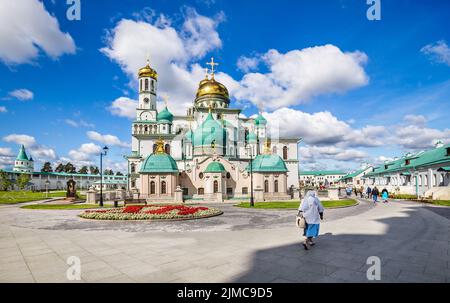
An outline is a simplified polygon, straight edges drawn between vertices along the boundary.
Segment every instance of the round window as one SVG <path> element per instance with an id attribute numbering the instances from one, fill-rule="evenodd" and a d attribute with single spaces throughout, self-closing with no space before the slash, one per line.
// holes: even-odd
<path id="1" fill-rule="evenodd" d="M 201 173 L 203 172 L 199 173 L 199 178 L 202 179 L 203 179 L 203 173 Z"/>
<path id="2" fill-rule="evenodd" d="M 147 103 L 149 102 L 149 99 L 148 98 L 144 98 L 144 102 Z"/>
<path id="3" fill-rule="evenodd" d="M 227 179 L 230 179 L 231 177 L 231 175 L 228 171 L 226 175 Z"/>

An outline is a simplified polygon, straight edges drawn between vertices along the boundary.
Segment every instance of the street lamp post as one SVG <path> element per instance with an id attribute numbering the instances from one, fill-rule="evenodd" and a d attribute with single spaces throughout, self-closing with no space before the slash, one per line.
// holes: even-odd
<path id="1" fill-rule="evenodd" d="M 48 187 L 50 183 L 51 182 L 47 179 L 45 182 L 46 190 L 46 198 L 48 198 Z"/>
<path id="2" fill-rule="evenodd" d="M 100 154 L 100 190 L 100 199 L 99 206 L 102 207 L 103 207 L 103 177 L 102 160 L 103 156 L 106 156 L 109 149 L 107 146 L 105 146 Z"/>
<path id="3" fill-rule="evenodd" d="M 252 166 L 253 158 L 253 149 L 251 145 L 247 145 L 248 150 L 249 148 L 250 160 L 250 182 L 251 180 L 250 189 L 250 207 L 254 207 L 254 203 L 253 186 L 253 164 Z"/>

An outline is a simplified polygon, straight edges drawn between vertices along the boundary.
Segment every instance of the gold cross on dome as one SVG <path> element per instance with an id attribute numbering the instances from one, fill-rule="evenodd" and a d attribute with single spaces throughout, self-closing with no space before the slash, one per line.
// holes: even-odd
<path id="1" fill-rule="evenodd" d="M 215 62 L 214 61 L 214 57 L 211 57 L 211 62 L 205 63 L 210 66 L 211 66 L 211 75 L 214 76 L 215 70 L 215 66 L 218 66 L 219 64 Z"/>

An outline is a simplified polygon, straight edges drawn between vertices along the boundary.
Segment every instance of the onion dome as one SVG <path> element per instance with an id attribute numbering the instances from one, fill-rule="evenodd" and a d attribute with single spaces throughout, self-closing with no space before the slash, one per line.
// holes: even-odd
<path id="1" fill-rule="evenodd" d="M 214 161 L 210 163 L 205 170 L 204 173 L 221 173 L 226 171 L 225 168 L 222 163 L 215 161 Z"/>
<path id="2" fill-rule="evenodd" d="M 270 149 L 270 141 L 266 138 L 264 154 L 257 155 L 257 156 L 250 164 L 246 169 L 249 172 L 251 167 L 253 172 L 286 172 L 288 171 L 285 163 L 283 159 L 279 156 L 275 154 L 271 154 Z"/>
<path id="3" fill-rule="evenodd" d="M 138 72 L 138 76 L 139 78 L 144 77 L 149 77 L 154 79 L 157 80 L 158 75 L 157 73 L 154 69 L 150 67 L 149 62 L 147 59 L 147 65 L 142 68 L 140 68 Z"/>
<path id="4" fill-rule="evenodd" d="M 214 144 L 216 146 L 224 146 L 226 143 L 227 135 L 226 131 L 218 121 L 214 119 L 210 111 L 204 122 L 194 131 L 193 136 L 193 146 L 210 146 Z"/>
<path id="5" fill-rule="evenodd" d="M 21 145 L 21 147 L 18 154 L 16 158 L 17 161 L 29 161 L 29 159 L 27 155 L 25 150 L 24 145 Z"/>
<path id="6" fill-rule="evenodd" d="M 260 113 L 256 119 L 255 120 L 255 125 L 265 125 L 267 124 L 267 120 L 263 117 L 261 113 Z"/>
<path id="7" fill-rule="evenodd" d="M 167 105 L 162 111 L 157 114 L 157 119 L 158 123 L 172 123 L 173 121 L 173 114 L 167 109 Z"/>
<path id="8" fill-rule="evenodd" d="M 229 93 L 226 87 L 221 83 L 215 80 L 212 75 L 211 79 L 206 78 L 200 82 L 199 87 L 197 91 L 196 98 L 194 103 L 200 107 L 207 107 L 210 105 L 214 105 L 217 107 L 228 107 L 230 103 Z"/>
<path id="9" fill-rule="evenodd" d="M 161 139 L 156 142 L 157 146 L 156 151 L 145 159 L 141 167 L 140 173 L 177 173 L 178 169 L 176 161 L 169 155 L 164 151 L 164 143 Z"/>
<path id="10" fill-rule="evenodd" d="M 277 155 L 273 154 L 261 154 L 257 156 L 245 170 L 250 171 L 250 166 L 251 164 L 253 172 L 286 172 L 288 171 L 285 163 L 281 157 Z"/>

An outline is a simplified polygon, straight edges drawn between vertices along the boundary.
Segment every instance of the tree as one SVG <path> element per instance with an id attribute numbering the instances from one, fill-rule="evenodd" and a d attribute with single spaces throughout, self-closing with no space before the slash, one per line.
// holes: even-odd
<path id="1" fill-rule="evenodd" d="M 45 162 L 41 170 L 41 172 L 53 172 L 53 170 L 50 162 Z"/>
<path id="2" fill-rule="evenodd" d="M 88 168 L 87 166 L 83 166 L 78 172 L 78 173 L 83 174 L 88 174 Z"/>
<path id="3" fill-rule="evenodd" d="M 90 166 L 89 168 L 90 174 L 94 174 L 95 175 L 99 174 L 99 170 L 98 167 L 94 166 Z"/>
<path id="4" fill-rule="evenodd" d="M 123 175 L 119 170 L 117 173 L 116 171 L 116 176 L 123 176 Z"/>
<path id="5" fill-rule="evenodd" d="M 114 174 L 113 170 L 107 169 L 104 170 L 104 175 L 114 175 Z"/>
<path id="6" fill-rule="evenodd" d="M 64 166 L 61 162 L 60 165 L 59 163 L 55 170 L 55 172 L 60 173 L 64 171 Z"/>
<path id="7" fill-rule="evenodd" d="M 72 164 L 69 162 L 65 165 L 64 166 L 64 172 L 67 173 L 76 173 L 76 167 Z"/>
<path id="8" fill-rule="evenodd" d="M 0 171 L 0 190 L 5 191 L 7 191 L 10 187 L 12 184 L 12 183 L 9 179 L 7 173 L 3 171 Z"/>
<path id="9" fill-rule="evenodd" d="M 30 180 L 30 176 L 27 174 L 23 173 L 18 177 L 17 181 L 17 185 L 20 190 L 26 189 L 25 188 L 27 184 L 28 184 Z"/>

